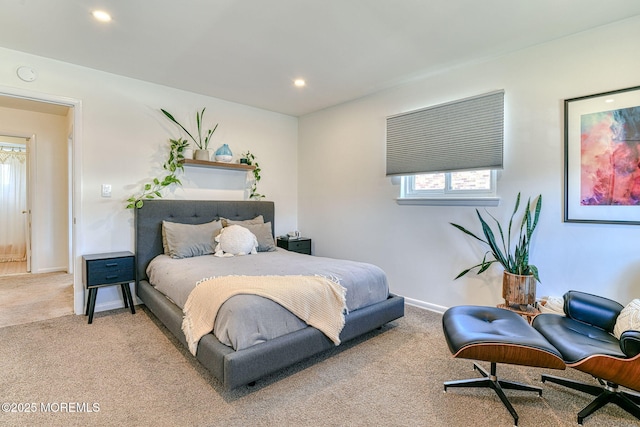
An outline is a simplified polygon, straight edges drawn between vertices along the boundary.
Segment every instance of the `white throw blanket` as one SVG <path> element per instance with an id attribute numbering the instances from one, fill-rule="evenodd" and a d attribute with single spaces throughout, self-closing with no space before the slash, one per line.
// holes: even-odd
<path id="1" fill-rule="evenodd" d="M 309 325 L 314 327 L 322 332 L 337 345 L 341 344 L 339 336 L 345 322 L 346 302 L 346 289 L 336 281 L 320 276 L 222 276 L 201 281 L 191 292 L 183 309 L 184 315 L 182 327 L 190 352 L 195 356 L 199 340 L 213 329 L 218 310 L 227 299 L 237 294 L 254 294 L 270 299 L 284 307 Z"/>

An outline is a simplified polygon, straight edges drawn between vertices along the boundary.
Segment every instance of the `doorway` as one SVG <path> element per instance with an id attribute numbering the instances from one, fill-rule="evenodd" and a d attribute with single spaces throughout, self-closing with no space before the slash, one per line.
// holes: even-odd
<path id="1" fill-rule="evenodd" d="M 73 287 L 73 313 L 82 314 L 84 303 L 84 290 L 79 276 L 74 273 L 78 270 L 76 263 L 77 237 L 75 232 L 76 216 L 79 212 L 78 202 L 79 176 L 74 172 L 80 158 L 78 143 L 81 126 L 80 109 L 81 104 L 79 100 L 24 91 L 18 89 L 4 88 L 0 95 L 0 114 L 22 113 L 31 120 L 36 117 L 33 128 L 28 120 L 11 120 L 4 120 L 0 115 L 0 134 L 25 134 L 33 132 L 32 151 L 27 143 L 27 151 L 34 167 L 29 173 L 28 181 L 30 208 L 26 209 L 28 218 L 25 232 L 32 235 L 31 255 L 26 258 L 32 262 L 26 268 L 32 273 L 67 273 L 72 275 Z M 41 122 L 51 122 L 52 118 L 61 123 L 62 130 L 56 130 L 56 146 L 54 150 L 50 145 L 51 137 L 41 137 L 42 126 L 52 126 L 49 124 L 37 123 L 38 114 L 45 118 Z M 52 167 L 57 170 L 55 178 L 48 176 Z M 58 208 L 55 219 L 51 212 Z M 34 148 L 37 133 L 38 149 Z M 50 185 L 53 180 L 57 185 Z"/>

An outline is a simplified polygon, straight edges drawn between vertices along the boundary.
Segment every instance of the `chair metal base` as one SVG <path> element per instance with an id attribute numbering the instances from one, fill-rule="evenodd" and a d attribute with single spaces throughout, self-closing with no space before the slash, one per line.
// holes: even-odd
<path id="1" fill-rule="evenodd" d="M 614 403 L 640 420 L 640 395 L 619 390 L 617 384 L 597 379 L 601 386 L 596 386 L 568 379 L 543 374 L 541 377 L 542 382 L 548 381 L 596 396 L 596 398 L 586 407 L 578 413 L 577 418 L 578 424 L 582 425 L 584 419 L 608 403 Z"/>
<path id="2" fill-rule="evenodd" d="M 513 417 L 515 426 L 518 426 L 518 415 L 502 389 L 507 389 L 538 392 L 540 397 L 542 394 L 542 388 L 528 385 L 522 383 L 498 379 L 496 375 L 496 363 L 492 362 L 490 368 L 490 373 L 474 362 L 474 370 L 479 371 L 483 378 L 477 378 L 462 380 L 449 381 L 444 383 L 444 392 L 449 387 L 480 388 L 490 388 L 494 390 L 504 405 Z"/>

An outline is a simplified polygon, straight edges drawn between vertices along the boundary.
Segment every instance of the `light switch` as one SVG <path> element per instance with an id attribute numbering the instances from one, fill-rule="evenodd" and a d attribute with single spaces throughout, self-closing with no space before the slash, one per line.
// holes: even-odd
<path id="1" fill-rule="evenodd" d="M 111 185 L 109 184 L 102 184 L 102 190 L 101 195 L 106 198 L 111 197 Z"/>

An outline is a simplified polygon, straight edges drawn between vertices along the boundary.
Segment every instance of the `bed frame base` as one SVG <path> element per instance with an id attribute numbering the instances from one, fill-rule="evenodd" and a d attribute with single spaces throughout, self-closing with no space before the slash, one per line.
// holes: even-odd
<path id="1" fill-rule="evenodd" d="M 223 383 L 224 388 L 231 389 L 250 384 L 263 377 L 299 362 L 336 346 L 322 332 L 312 327 L 308 327 L 303 329 L 245 349 L 237 351 L 219 342 L 213 334 L 208 334 L 200 340 L 196 357 L 198 361 Z M 391 294 L 387 300 L 352 312 L 345 316 L 345 325 L 340 335 L 341 341 L 344 342 L 381 327 L 385 324 L 404 316 L 404 298 Z M 170 331 L 186 348 L 186 342 L 181 328 L 183 314 L 181 310 L 145 281 L 141 281 L 136 292 L 147 307 Z"/>

